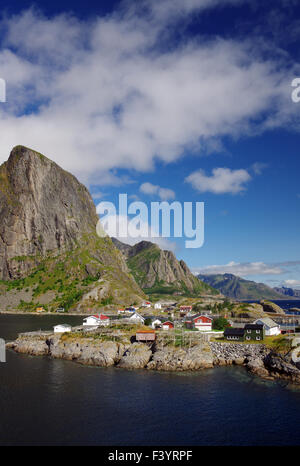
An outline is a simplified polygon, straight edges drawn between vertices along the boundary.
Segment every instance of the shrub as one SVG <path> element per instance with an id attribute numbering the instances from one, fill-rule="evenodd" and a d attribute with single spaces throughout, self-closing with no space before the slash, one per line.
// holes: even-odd
<path id="1" fill-rule="evenodd" d="M 219 317 L 219 318 L 213 320 L 212 328 L 216 330 L 223 330 L 225 328 L 230 326 L 230 325 L 227 319 L 223 317 Z"/>

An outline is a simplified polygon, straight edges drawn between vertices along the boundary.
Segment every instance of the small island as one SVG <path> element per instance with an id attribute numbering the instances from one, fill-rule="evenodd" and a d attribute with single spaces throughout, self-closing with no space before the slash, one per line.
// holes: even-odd
<path id="1" fill-rule="evenodd" d="M 227 326 L 224 332 L 211 327 L 205 330 L 206 321 L 214 322 L 214 327 L 228 322 L 224 317 L 215 319 L 206 314 L 185 316 L 177 320 L 144 317 L 136 311 L 132 311 L 132 316 L 113 319 L 101 314 L 85 318 L 82 326 L 74 327 L 62 324 L 55 326 L 54 331 L 20 333 L 16 340 L 6 345 L 18 353 L 64 359 L 87 365 L 103 367 L 115 366 L 117 368 L 165 371 L 196 371 L 217 366 L 236 365 L 243 366 L 251 373 L 268 380 L 284 379 L 287 383 L 300 384 L 300 363 L 297 362 L 300 355 L 300 339 L 294 334 L 276 334 L 267 336 L 264 324 L 245 324 L 239 327 Z"/>

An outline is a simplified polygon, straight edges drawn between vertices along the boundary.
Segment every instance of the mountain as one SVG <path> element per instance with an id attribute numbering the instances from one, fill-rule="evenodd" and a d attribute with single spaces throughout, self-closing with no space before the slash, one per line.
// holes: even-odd
<path id="1" fill-rule="evenodd" d="M 147 241 L 142 241 L 133 246 L 125 244 L 114 238 L 111 238 L 115 245 L 123 254 L 127 261 L 128 266 L 139 286 L 148 294 L 174 294 L 188 296 L 208 295 L 217 294 L 219 293 L 208 285 L 198 280 L 191 272 L 183 260 L 178 261 L 175 256 L 171 251 L 160 249 L 158 245 Z"/>
<path id="2" fill-rule="evenodd" d="M 289 297 L 291 297 L 300 298 L 300 290 L 292 289 L 293 288 L 281 287 L 274 287 L 275 292 L 279 293 L 284 296 Z"/>
<path id="3" fill-rule="evenodd" d="M 48 305 L 49 309 L 60 306 L 71 308 L 79 304 L 82 309 L 99 304 L 118 302 L 130 302 L 141 299 L 144 295 L 129 272 L 123 256 L 113 244 L 110 238 L 99 238 L 95 230 L 98 220 L 94 203 L 88 191 L 75 177 L 41 154 L 23 146 L 18 146 L 13 149 L 7 162 L 0 166 L 0 309 L 7 308 L 31 309 L 39 305 Z"/>
<path id="4" fill-rule="evenodd" d="M 245 300 L 278 299 L 282 299 L 282 295 L 281 295 L 265 284 L 243 279 L 232 274 L 224 273 L 226 274 L 214 274 L 210 275 L 198 274 L 199 279 L 220 291 L 223 294 L 228 297 L 240 300 Z"/>

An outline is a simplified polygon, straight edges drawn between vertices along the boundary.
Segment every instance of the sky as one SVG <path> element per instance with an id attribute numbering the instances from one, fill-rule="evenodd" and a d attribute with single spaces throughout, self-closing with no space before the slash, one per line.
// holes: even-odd
<path id="1" fill-rule="evenodd" d="M 0 1 L 0 77 L 6 81 L 6 103 L 0 103 L 0 163 L 4 162 L 15 145 L 22 144 L 43 153 L 73 174 L 90 189 L 96 205 L 102 201 L 118 203 L 119 193 L 127 193 L 129 202 L 140 201 L 149 204 L 154 201 L 204 202 L 204 245 L 196 249 L 185 248 L 185 238 L 152 238 L 163 247 L 173 250 L 178 258 L 185 260 L 194 273 L 231 273 L 272 286 L 300 287 L 299 217 L 300 199 L 299 173 L 300 103 L 293 103 L 291 81 L 300 75 L 300 7 L 297 0 L 276 0 L 261 2 L 253 0 L 143 0 L 82 2 L 66 1 Z"/>

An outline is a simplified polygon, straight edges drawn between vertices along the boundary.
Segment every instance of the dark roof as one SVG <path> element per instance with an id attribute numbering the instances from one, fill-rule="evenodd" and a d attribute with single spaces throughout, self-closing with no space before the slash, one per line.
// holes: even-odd
<path id="1" fill-rule="evenodd" d="M 263 325 L 261 324 L 246 324 L 244 328 L 247 330 L 263 330 Z"/>
<path id="2" fill-rule="evenodd" d="M 227 327 L 224 332 L 224 336 L 228 336 L 232 335 L 237 336 L 243 336 L 244 334 L 244 328 L 235 328 Z"/>

